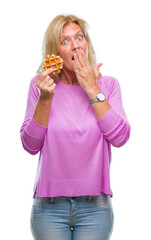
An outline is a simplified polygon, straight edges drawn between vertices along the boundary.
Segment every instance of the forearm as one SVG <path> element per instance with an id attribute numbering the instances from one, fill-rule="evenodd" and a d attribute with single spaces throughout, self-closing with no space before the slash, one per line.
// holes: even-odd
<path id="1" fill-rule="evenodd" d="M 98 124 L 104 136 L 113 146 L 118 147 L 119 147 L 125 144 L 129 138 L 131 128 L 127 120 L 121 117 L 114 109 L 110 108 L 110 109 L 102 118 L 98 119 Z"/>
<path id="2" fill-rule="evenodd" d="M 53 96 L 51 97 L 47 99 L 46 99 L 42 97 L 40 97 L 37 103 L 33 117 L 35 121 L 36 122 L 40 125 L 44 127 L 47 127 L 48 125 L 49 115 L 52 101 L 53 97 Z"/>
<path id="3" fill-rule="evenodd" d="M 47 128 L 48 124 L 50 109 L 51 105 L 54 94 L 54 92 L 56 85 L 51 77 L 51 75 L 53 71 L 53 69 L 49 69 L 45 71 L 39 76 L 39 77 L 36 82 L 36 85 L 39 90 L 40 94 L 40 96 L 37 103 L 33 117 L 36 122 L 40 125 Z"/>
<path id="4" fill-rule="evenodd" d="M 104 137 L 114 146 L 119 147 L 125 144 L 126 142 L 129 138 L 130 134 L 130 126 L 128 122 L 114 110 L 108 102 L 106 99 L 104 102 L 97 102 L 93 104 L 92 105 L 93 108 L 95 113 L 98 120 L 98 123 L 100 128 L 103 133 Z M 87 93 L 90 99 L 94 98 L 98 92 L 101 92 L 101 89 L 99 87 L 94 90 L 88 93 Z"/>
<path id="5" fill-rule="evenodd" d="M 44 139 L 47 131 L 47 128 L 46 128 L 42 126 L 41 127 L 38 123 L 37 124 L 33 118 L 31 118 L 27 125 L 22 127 L 21 132 L 21 139 L 24 149 L 31 154 L 37 154 L 41 149 L 42 148 Z"/>
<path id="6" fill-rule="evenodd" d="M 28 97 L 27 107 L 24 121 L 20 130 L 22 143 L 25 150 L 32 154 L 36 154 L 37 153 L 42 149 L 44 141 L 45 136 L 47 132 L 47 129 L 52 100 L 54 93 L 55 83 L 50 79 L 51 78 L 47 75 L 51 73 L 51 70 L 48 70 L 39 76 L 36 76 L 31 82 Z M 40 92 L 37 90 L 37 86 L 39 88 Z"/>

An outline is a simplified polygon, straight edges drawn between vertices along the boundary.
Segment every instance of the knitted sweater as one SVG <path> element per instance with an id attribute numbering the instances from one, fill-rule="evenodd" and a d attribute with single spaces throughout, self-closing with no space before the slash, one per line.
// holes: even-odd
<path id="1" fill-rule="evenodd" d="M 130 131 L 130 126 L 123 108 L 122 104 L 120 88 L 118 81 L 114 78 L 106 76 L 102 76 L 98 81 L 98 85 L 111 106 L 110 110 L 101 118 L 97 119 L 93 109 L 89 102 L 89 98 L 81 86 L 74 86 L 65 84 L 61 82 L 57 82 L 55 92 L 50 111 L 48 127 L 44 127 L 35 122 L 33 118 L 33 114 L 39 97 L 39 92 L 35 85 L 38 75 L 31 80 L 28 97 L 27 107 L 24 121 L 21 128 L 21 138 L 24 149 L 31 154 L 35 154 L 39 153 L 39 160 L 35 182 L 34 193 L 37 188 L 37 197 L 78 196 L 98 195 L 102 192 L 112 196 L 112 192 L 110 184 L 111 145 L 118 147 L 122 146 L 129 139 Z"/>

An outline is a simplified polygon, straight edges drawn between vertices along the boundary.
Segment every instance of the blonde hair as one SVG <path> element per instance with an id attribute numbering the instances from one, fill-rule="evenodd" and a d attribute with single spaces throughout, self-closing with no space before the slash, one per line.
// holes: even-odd
<path id="1" fill-rule="evenodd" d="M 90 64 L 92 68 L 96 65 L 96 59 L 94 50 L 88 33 L 88 26 L 87 22 L 82 19 L 77 17 L 73 15 L 59 15 L 55 17 L 49 25 L 45 33 L 43 41 L 42 50 L 42 61 L 37 71 L 37 75 L 38 74 L 42 73 L 43 69 L 42 67 L 43 65 L 43 58 L 44 60 L 49 53 L 49 55 L 53 54 L 57 55 L 58 54 L 59 44 L 59 39 L 62 33 L 63 27 L 69 23 L 72 22 L 78 24 L 81 29 L 84 35 L 88 45 L 88 59 Z"/>

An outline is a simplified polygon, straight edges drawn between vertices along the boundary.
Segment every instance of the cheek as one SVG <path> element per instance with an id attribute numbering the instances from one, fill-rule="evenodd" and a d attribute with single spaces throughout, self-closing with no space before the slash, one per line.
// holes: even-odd
<path id="1" fill-rule="evenodd" d="M 66 57 L 67 56 L 69 51 L 68 52 L 68 48 L 64 48 L 60 47 L 58 53 L 60 56 L 61 57 Z"/>
<path id="2" fill-rule="evenodd" d="M 58 51 L 58 55 L 63 59 L 65 65 L 67 62 L 69 62 L 69 55 L 70 57 L 68 49 L 61 49 Z"/>
<path id="3" fill-rule="evenodd" d="M 86 41 L 81 45 L 81 47 L 84 51 L 87 55 L 88 48 L 88 45 Z"/>
<path id="4" fill-rule="evenodd" d="M 63 51 L 64 52 L 60 47 L 59 49 L 58 54 L 61 58 L 63 54 L 64 55 Z"/>
<path id="5" fill-rule="evenodd" d="M 86 52 L 86 58 L 88 58 L 88 47 L 87 45 Z"/>

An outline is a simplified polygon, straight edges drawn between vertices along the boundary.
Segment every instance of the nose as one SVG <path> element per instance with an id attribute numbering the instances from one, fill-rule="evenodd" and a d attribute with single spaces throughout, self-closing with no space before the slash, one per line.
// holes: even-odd
<path id="1" fill-rule="evenodd" d="M 72 50 L 75 50 L 80 48 L 79 43 L 74 39 L 72 39 L 71 44 Z"/>

